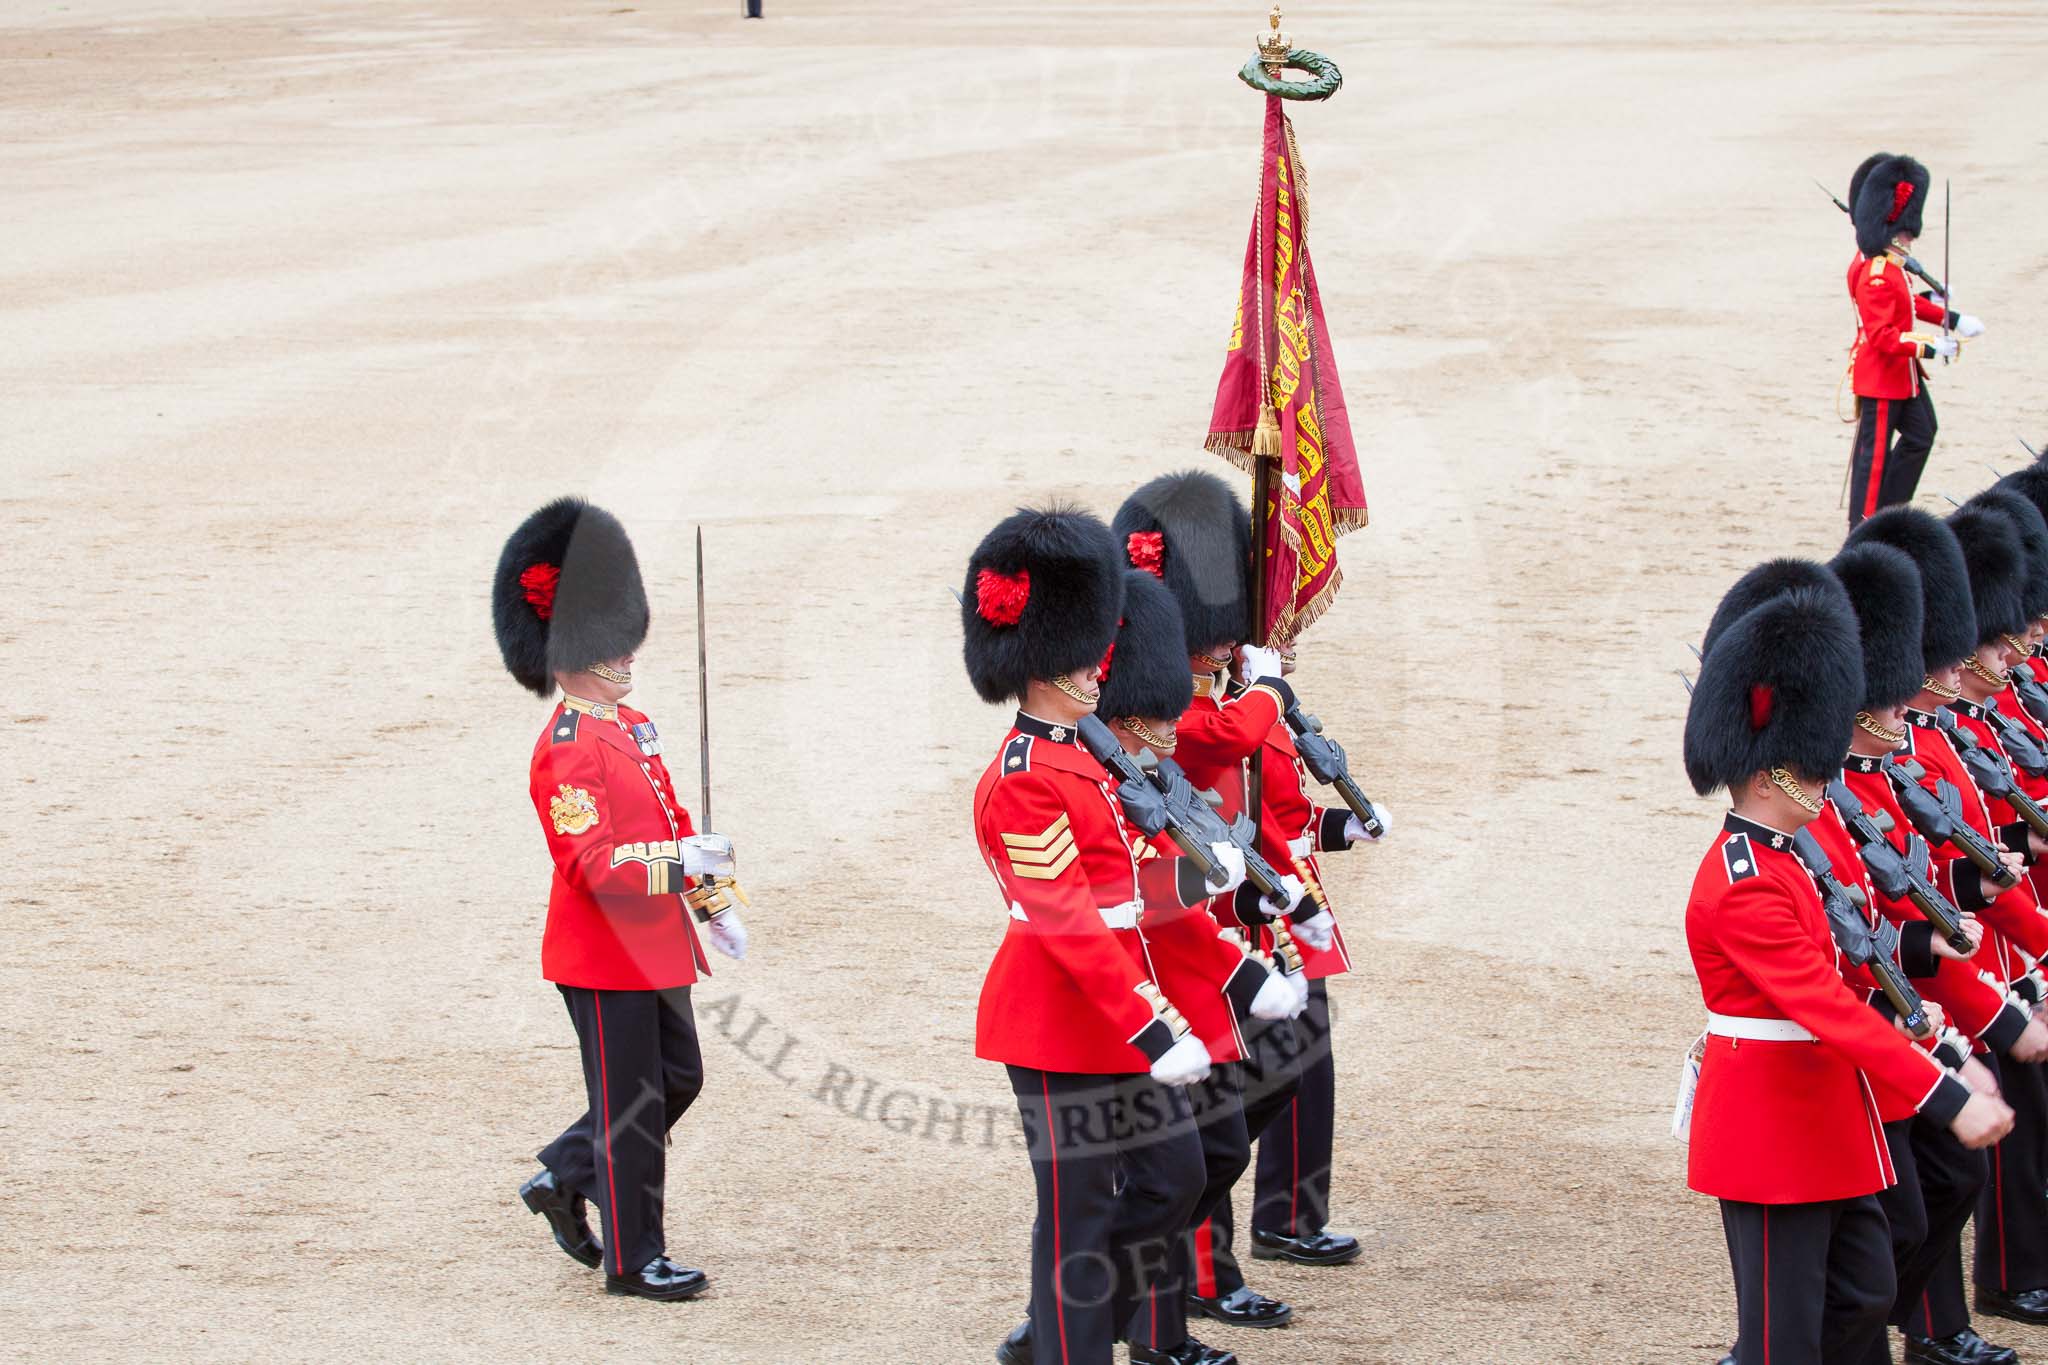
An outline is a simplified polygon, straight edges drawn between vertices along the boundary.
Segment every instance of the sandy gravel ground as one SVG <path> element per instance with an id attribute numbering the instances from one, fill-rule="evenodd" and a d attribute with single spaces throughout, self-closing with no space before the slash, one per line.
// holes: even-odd
<path id="1" fill-rule="evenodd" d="M 1197 462 L 1254 189 L 1259 102 L 1231 78 L 1261 20 L 1258 4 L 790 4 L 743 26 L 730 5 L 561 0 L 20 0 L 0 20 L 0 554 L 5 556 L 5 954 L 0 956 L 0 1351 L 15 1357 L 982 1361 L 1021 1303 L 1030 1192 L 999 1069 L 971 1058 L 972 1001 L 1003 920 L 966 834 L 968 793 L 1004 728 L 963 681 L 950 588 L 975 537 L 1016 501 L 1067 491 L 1106 511 L 1143 476 Z M 1359 972 L 1338 984 L 1341 1127 L 1337 1220 L 1370 1244 L 1350 1270 L 1257 1269 L 1300 1313 L 1290 1331 L 1225 1338 L 1251 1362 L 1708 1361 L 1733 1322 L 1718 1228 L 1665 1131 L 1676 1054 L 1699 1024 L 1680 905 L 1717 813 L 1685 790 L 1677 759 L 1685 649 L 1728 579 L 1766 554 L 1831 550 L 1848 439 L 1831 401 L 1850 335 L 1847 225 L 1813 190 L 1880 145 L 1914 151 L 1957 183 L 1955 278 L 1991 331 L 1939 385 L 1943 434 L 1924 490 L 1966 496 L 2044 429 L 2039 86 L 2048 35 L 2028 5 L 1298 4 L 1289 27 L 1350 73 L 1340 99 L 1300 114 L 1319 266 L 1365 459 L 1375 526 L 1344 542 L 1348 589 L 1310 636 L 1300 683 L 1398 817 L 1397 841 L 1331 865 Z M 689 528 L 709 529 L 720 822 L 742 846 L 756 952 L 699 991 L 711 1084 L 673 1146 L 670 1246 L 716 1278 L 711 1296 L 680 1308 L 608 1300 L 512 1200 L 537 1148 L 581 1104 L 571 1029 L 536 965 L 547 868 L 523 786 L 541 708 L 501 673 L 487 628 L 486 580 L 503 533 L 533 505 L 572 490 L 614 506 L 637 535 L 657 610 L 639 694 L 691 767 Z"/>

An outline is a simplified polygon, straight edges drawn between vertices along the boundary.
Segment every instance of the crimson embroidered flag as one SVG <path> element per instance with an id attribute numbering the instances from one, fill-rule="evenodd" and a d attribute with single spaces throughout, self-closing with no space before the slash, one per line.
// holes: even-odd
<path id="1" fill-rule="evenodd" d="M 1235 318 L 1205 445 L 1248 471 L 1264 464 L 1275 471 L 1265 538 L 1264 590 L 1266 641 L 1276 646 L 1290 642 L 1325 610 L 1342 582 L 1334 546 L 1337 537 L 1368 522 L 1367 504 L 1328 330 L 1306 244 L 1307 188 L 1291 123 L 1279 97 L 1268 95 L 1260 192 L 1240 286 Z"/>

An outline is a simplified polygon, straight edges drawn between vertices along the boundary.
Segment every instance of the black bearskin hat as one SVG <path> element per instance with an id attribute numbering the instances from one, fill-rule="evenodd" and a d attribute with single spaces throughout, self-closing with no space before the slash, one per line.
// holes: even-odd
<path id="1" fill-rule="evenodd" d="M 1828 565 L 1847 592 L 1858 623 L 1864 677 L 1863 710 L 1876 710 L 1904 704 L 1920 691 L 1926 673 L 1922 653 L 1924 606 L 1919 573 L 1910 557 L 1900 550 L 1874 541 L 1845 547 Z"/>
<path id="2" fill-rule="evenodd" d="M 1893 154 L 1881 151 L 1865 158 L 1853 172 L 1848 184 L 1846 203 L 1851 206 L 1851 215 L 1863 185 L 1874 167 L 1892 159 Z"/>
<path id="3" fill-rule="evenodd" d="M 1847 545 L 1882 543 L 1907 553 L 1919 571 L 1923 598 L 1922 651 L 1925 671 L 1949 668 L 1974 651 L 1976 640 L 1975 615 L 1968 572 L 1961 546 L 1948 526 L 1929 512 L 1903 505 L 1885 508 L 1858 525 L 1848 534 Z"/>
<path id="4" fill-rule="evenodd" d="M 1842 585 L 1826 566 L 1814 561 L 1788 557 L 1767 561 L 1754 567 L 1735 582 L 1715 610 L 1700 646 L 1702 657 L 1710 652 L 1719 636 L 1738 619 L 1766 601 L 1795 588 L 1809 588 L 1825 594 L 1842 594 Z M 1848 610 L 1850 602 L 1843 596 L 1839 604 Z"/>
<path id="5" fill-rule="evenodd" d="M 555 672 L 573 672 L 633 653 L 644 641 L 650 624 L 650 612 L 635 553 L 624 528 L 611 514 L 576 497 L 563 497 L 535 511 L 510 536 L 501 553 L 495 573 L 492 604 L 495 633 L 507 669 L 519 683 L 544 698 L 553 695 Z"/>
<path id="6" fill-rule="evenodd" d="M 2022 587 L 2025 577 L 2025 557 L 2019 534 L 2007 517 L 1987 506 L 1964 506 L 1946 518 L 1962 548 L 1975 610 L 1973 648 L 2006 635 L 2023 634 L 2027 621 L 2022 600 Z"/>
<path id="7" fill-rule="evenodd" d="M 1122 618 L 1101 685 L 1098 713 L 1112 718 L 1133 717 L 1143 720 L 1178 718 L 1193 700 L 1193 684 L 1179 609 L 1170 591 L 1149 573 L 1134 569 L 1126 571 Z"/>
<path id="8" fill-rule="evenodd" d="M 1684 732 L 1684 762 L 1689 779 L 1700 794 L 1744 781 L 1753 773 L 1781 766 L 1806 779 L 1833 775 L 1844 761 L 1863 690 L 1861 651 L 1854 617 L 1842 592 L 1800 586 L 1770 599 L 1728 625 L 1705 658 L 1690 701 Z"/>
<path id="9" fill-rule="evenodd" d="M 1851 204 L 1858 248 L 1865 256 L 1874 257 L 1884 252 L 1893 238 L 1902 233 L 1918 234 L 1923 228 L 1923 215 L 1932 178 L 1925 167 L 1909 156 L 1895 156 L 1871 166 Z"/>
<path id="10" fill-rule="evenodd" d="M 967 566 L 962 597 L 965 665 L 974 688 L 986 702 L 1021 699 L 1029 681 L 1054 679 L 1099 662 L 1115 637 L 1122 602 L 1124 566 L 1108 528 L 1094 515 L 1070 506 L 1056 505 L 1045 508 L 1022 508 L 992 529 L 975 549 Z"/>
<path id="11" fill-rule="evenodd" d="M 1135 491 L 1116 512 L 1111 528 L 1127 563 L 1162 579 L 1179 604 L 1185 631 L 1186 655 L 1204 651 L 1224 641 L 1243 642 L 1250 639 L 1251 528 L 1249 514 L 1230 485 L 1212 473 L 1190 470 L 1154 478 Z"/>
<path id="12" fill-rule="evenodd" d="M 2018 533 L 2023 552 L 2020 590 L 2024 615 L 2031 620 L 2048 613 L 2048 522 L 2032 501 L 2011 485 L 2003 481 L 1967 500 L 1965 506 L 1983 506 L 2002 512 Z"/>

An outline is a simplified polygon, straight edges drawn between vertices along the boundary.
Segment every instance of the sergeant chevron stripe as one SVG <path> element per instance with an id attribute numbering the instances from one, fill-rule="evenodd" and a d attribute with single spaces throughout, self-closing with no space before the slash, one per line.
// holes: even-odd
<path id="1" fill-rule="evenodd" d="M 1061 874 L 1078 856 L 1078 849 L 1072 836 L 1067 815 L 1063 814 L 1043 831 L 1035 835 L 1004 833 L 1002 837 L 1014 875 L 1028 879 L 1051 879 Z"/>

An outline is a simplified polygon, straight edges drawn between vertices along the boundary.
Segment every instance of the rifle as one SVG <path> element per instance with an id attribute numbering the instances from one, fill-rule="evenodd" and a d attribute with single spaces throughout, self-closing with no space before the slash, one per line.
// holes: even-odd
<path id="1" fill-rule="evenodd" d="M 1833 939 L 1850 964 L 1867 968 L 1909 1032 L 1919 1039 L 1932 1035 L 1923 1002 L 1896 963 L 1898 929 L 1881 918 L 1874 929 L 1863 910 L 1866 899 L 1860 887 L 1848 886 L 1834 878 L 1831 861 L 1809 830 L 1803 828 L 1793 836 L 1793 850 L 1817 886 Z"/>
<path id="2" fill-rule="evenodd" d="M 2024 709 L 2038 722 L 2048 727 L 2048 686 L 2021 669 L 2016 668 L 2011 675 L 2015 693 Z"/>
<path id="3" fill-rule="evenodd" d="M 2019 788 L 2010 760 L 2005 755 L 1985 744 L 1959 725 L 1953 713 L 1945 709 L 1937 714 L 1937 724 L 1948 735 L 1973 779 L 1987 796 L 2006 801 L 2034 833 L 2048 840 L 2048 814 Z"/>
<path id="4" fill-rule="evenodd" d="M 1118 800 L 1129 820 L 1150 839 L 1165 832 L 1212 885 L 1219 870 L 1209 847 L 1211 843 L 1231 843 L 1244 855 L 1247 881 L 1264 897 L 1282 896 L 1280 875 L 1254 846 L 1256 829 L 1247 818 L 1227 823 L 1171 759 L 1155 759 L 1149 766 L 1127 752 L 1100 718 L 1089 714 L 1076 725 L 1077 738 L 1118 783 Z M 1307 896 L 1291 919 L 1312 918 L 1321 909 Z"/>
<path id="5" fill-rule="evenodd" d="M 1927 844 L 1918 833 L 1908 835 L 1903 853 L 1885 837 L 1895 826 L 1885 810 L 1867 811 L 1848 784 L 1839 779 L 1827 785 L 1826 793 L 1859 849 L 1859 856 L 1877 891 L 1890 900 L 1911 902 L 1953 949 L 1966 955 L 1974 951 L 1974 946 L 1962 927 L 1962 912 L 1933 884 L 1921 869 L 1928 866 Z"/>
<path id="6" fill-rule="evenodd" d="M 1976 867 L 1981 876 L 2002 890 L 2018 885 L 2020 878 L 2004 862 L 1990 842 L 1965 821 L 1959 788 L 1944 779 L 1937 779 L 1933 793 L 1920 784 L 1927 772 L 1915 761 L 1902 761 L 1888 754 L 1880 765 L 1910 823 L 1932 844 L 1952 846 Z"/>
<path id="7" fill-rule="evenodd" d="M 2001 748 L 2014 767 L 2030 776 L 2037 778 L 2048 777 L 2048 753 L 2026 728 L 2024 724 L 1987 703 L 1984 708 L 1986 720 L 1997 733 Z M 2013 676 L 2016 697 L 2019 690 L 2019 675 L 2016 669 Z"/>
<path id="8" fill-rule="evenodd" d="M 1922 280 L 1946 300 L 1947 292 L 1943 284 L 1929 273 L 1916 258 L 1907 255 L 1904 264 L 1905 269 Z M 1816 179 L 1814 182 L 1844 214 L 1853 218 L 1852 209 L 1835 195 L 1827 186 Z"/>
<path id="9" fill-rule="evenodd" d="M 1345 804 L 1365 828 L 1369 837 L 1376 839 L 1385 834 L 1385 827 L 1376 809 L 1351 775 L 1342 746 L 1324 737 L 1320 720 L 1304 712 L 1297 700 L 1286 709 L 1284 718 L 1295 739 L 1296 747 L 1305 767 L 1318 782 L 1335 788 Z"/>

